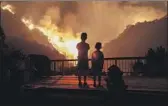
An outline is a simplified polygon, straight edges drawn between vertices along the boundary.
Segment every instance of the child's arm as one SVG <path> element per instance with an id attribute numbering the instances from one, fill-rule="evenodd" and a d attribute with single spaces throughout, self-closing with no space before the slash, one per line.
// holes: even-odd
<path id="1" fill-rule="evenodd" d="M 76 47 L 77 50 L 79 50 L 79 44 L 77 44 Z"/>
<path id="2" fill-rule="evenodd" d="M 91 60 L 91 61 L 93 65 L 94 55 L 93 57 L 94 53 L 92 53 Z"/>
<path id="3" fill-rule="evenodd" d="M 102 54 L 101 61 L 102 59 L 101 64 L 103 66 L 101 66 L 103 70 L 104 62 L 104 54 L 102 52 Z"/>
<path id="4" fill-rule="evenodd" d="M 90 49 L 90 45 L 88 43 L 88 51 Z"/>

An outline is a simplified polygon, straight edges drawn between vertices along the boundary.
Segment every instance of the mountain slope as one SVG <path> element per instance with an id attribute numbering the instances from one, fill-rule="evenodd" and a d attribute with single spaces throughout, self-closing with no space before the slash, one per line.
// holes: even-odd
<path id="1" fill-rule="evenodd" d="M 158 20 L 156 20 L 149 22 L 138 23 L 135 25 L 130 25 L 121 33 L 117 39 L 113 40 L 106 44 L 105 45 L 103 50 L 106 57 L 113 57 L 130 56 L 144 56 L 148 49 L 149 48 L 155 48 L 159 46 L 167 47 L 167 34 L 168 26 L 167 28 L 168 17 L 166 16 Z"/>
<path id="2" fill-rule="evenodd" d="M 59 52 L 54 49 L 52 45 L 48 42 L 47 38 L 40 33 L 39 31 L 35 30 L 31 31 L 21 22 L 20 17 L 18 17 L 9 13 L 8 11 L 2 11 L 1 20 L 1 24 L 6 35 L 6 43 L 10 46 L 14 47 L 16 49 L 22 49 L 28 54 L 40 54 L 48 56 L 51 59 L 57 59 L 64 58 L 64 56 L 59 53 Z"/>

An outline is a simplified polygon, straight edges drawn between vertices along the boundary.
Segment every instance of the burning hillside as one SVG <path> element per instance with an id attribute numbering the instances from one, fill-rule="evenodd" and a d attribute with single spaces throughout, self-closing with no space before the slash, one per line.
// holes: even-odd
<path id="1" fill-rule="evenodd" d="M 138 22 L 151 21 L 156 19 L 160 19 L 162 17 L 166 14 L 166 8 L 165 2 L 107 2 L 109 1 L 103 2 L 84 2 L 86 3 L 80 2 L 65 2 L 60 2 L 7 2 L 3 2 L 1 6 L 1 10 L 6 10 L 14 16 L 16 16 L 19 20 L 21 22 L 25 25 L 30 32 L 32 32 L 32 37 L 28 37 L 29 40 L 34 39 L 39 43 L 47 46 L 52 44 L 52 47 L 60 53 L 64 55 L 68 58 L 76 58 L 77 55 L 76 44 L 80 41 L 79 32 L 83 32 L 83 31 L 88 33 L 88 42 L 91 46 L 91 52 L 94 48 L 94 44 L 98 41 L 101 41 L 103 44 L 109 42 L 109 41 L 117 38 L 127 25 L 131 24 L 135 24 Z M 34 35 L 33 32 L 41 32 L 40 36 Z M 42 41 L 38 39 L 44 38 Z M 3 24 L 8 23 L 8 20 Z"/>
<path id="2" fill-rule="evenodd" d="M 2 12 L 3 16 L 1 18 L 5 21 L 2 21 L 2 25 L 7 19 L 9 24 L 4 24 L 3 28 L 6 35 L 7 36 L 5 42 L 8 46 L 9 44 L 9 49 L 19 49 L 23 50 L 25 54 L 36 54 L 45 55 L 49 57 L 51 59 L 64 59 L 66 58 L 62 55 L 56 50 L 54 48 L 48 41 L 46 37 L 41 35 L 43 33 L 41 33 L 37 30 L 35 30 L 31 32 L 29 30 L 22 22 L 15 17 L 12 17 L 11 19 L 12 14 L 7 13 L 9 12 L 3 11 Z M 14 28 L 13 25 L 16 25 Z M 42 41 L 43 43 L 43 44 L 41 43 Z M 11 25 L 12 23 L 12 27 Z"/>
<path id="3" fill-rule="evenodd" d="M 62 54 L 66 56 L 68 58 L 77 58 L 77 53 L 76 44 L 80 41 L 79 38 L 76 38 L 74 37 L 72 32 L 61 31 L 55 24 L 52 24 L 52 22 L 50 18 L 50 17 L 45 16 L 47 17 L 43 17 L 45 18 L 39 22 L 41 23 L 37 25 L 33 24 L 32 20 L 30 19 L 28 19 L 24 17 L 21 18 L 21 22 L 22 22 L 27 26 L 30 31 L 35 29 L 41 32 L 45 36 L 46 36 L 50 44 L 52 44 L 53 47 Z M 1 8 L 4 10 L 8 10 L 10 13 L 15 14 L 17 13 L 15 11 L 14 13 L 13 7 L 11 5 L 7 4 L 6 5 L 2 4 Z"/>

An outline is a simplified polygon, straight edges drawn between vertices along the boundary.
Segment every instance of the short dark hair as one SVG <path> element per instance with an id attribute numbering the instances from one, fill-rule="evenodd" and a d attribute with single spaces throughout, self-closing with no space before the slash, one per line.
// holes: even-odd
<path id="1" fill-rule="evenodd" d="M 81 35 L 81 39 L 84 40 L 88 39 L 87 38 L 87 33 L 85 32 L 84 31 Z"/>
<path id="2" fill-rule="evenodd" d="M 96 49 L 101 49 L 102 47 L 102 43 L 101 42 L 97 42 L 95 46 Z"/>

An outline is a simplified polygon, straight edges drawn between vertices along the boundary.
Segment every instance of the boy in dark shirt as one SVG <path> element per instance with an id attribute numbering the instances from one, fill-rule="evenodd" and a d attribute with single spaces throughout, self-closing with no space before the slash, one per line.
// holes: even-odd
<path id="1" fill-rule="evenodd" d="M 97 42 L 95 46 L 96 49 L 97 50 L 92 53 L 92 68 L 93 74 L 94 84 L 93 84 L 95 88 L 96 86 L 96 78 L 98 75 L 98 85 L 100 88 L 101 84 L 101 76 L 104 63 L 104 57 L 103 52 L 100 51 L 101 47 L 102 49 L 102 44 L 99 42 Z"/>

